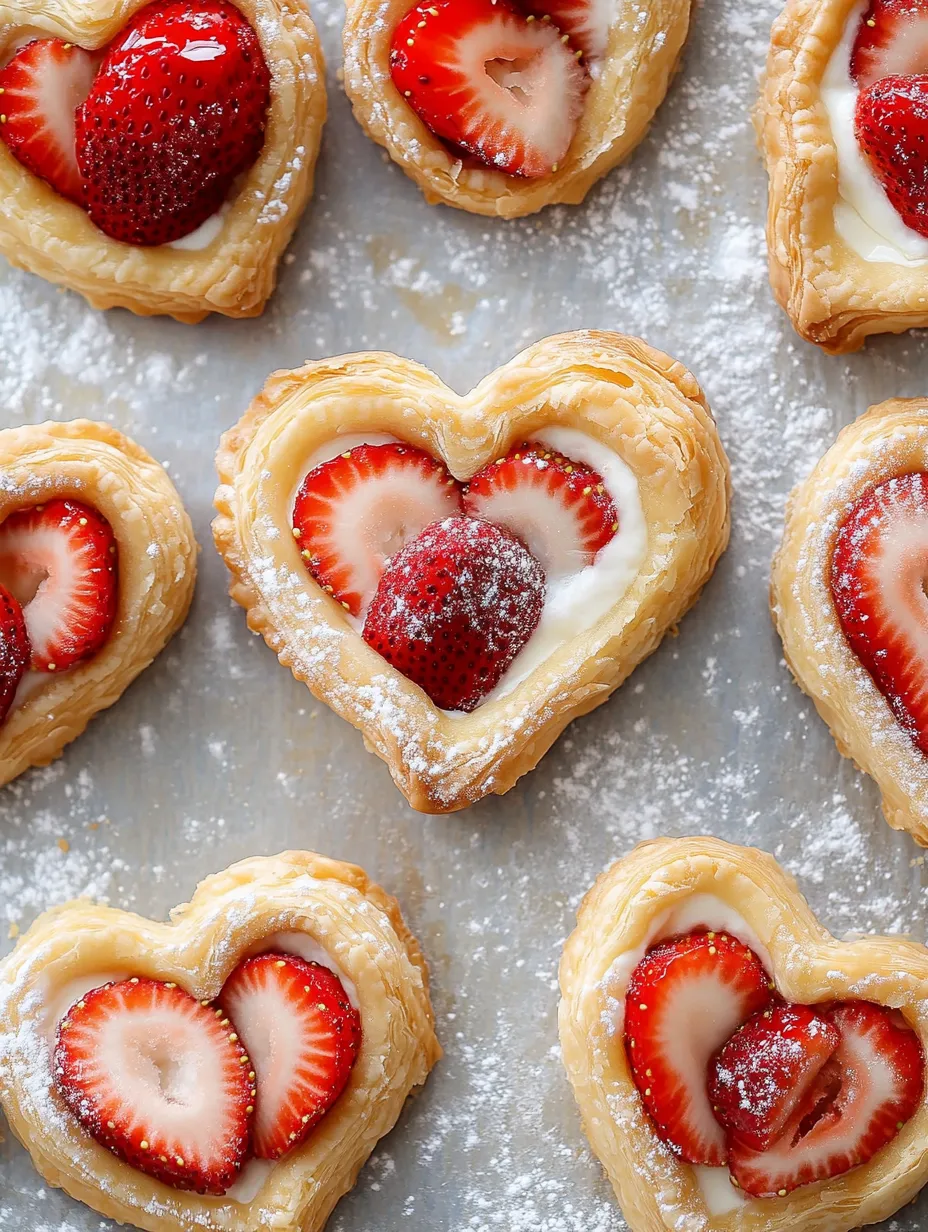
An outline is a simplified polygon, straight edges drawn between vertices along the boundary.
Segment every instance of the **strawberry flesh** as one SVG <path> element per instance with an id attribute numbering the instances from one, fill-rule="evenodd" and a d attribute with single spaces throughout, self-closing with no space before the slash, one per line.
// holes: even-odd
<path id="1" fill-rule="evenodd" d="M 465 513 L 501 525 L 520 538 L 542 564 L 549 579 L 575 572 L 592 563 L 600 550 L 614 537 L 618 529 L 618 514 L 614 502 L 599 473 L 554 451 L 541 442 L 534 441 L 518 444 L 504 457 L 489 464 L 468 483 L 464 497 Z"/>
<path id="2" fill-rule="evenodd" d="M 13 594 L 5 587 L 0 584 L 0 724 L 5 720 L 13 704 L 17 690 L 31 660 L 31 648 L 21 606 Z"/>
<path id="3" fill-rule="evenodd" d="M 537 18 L 551 22 L 562 35 L 567 37 L 571 46 L 581 51 L 588 60 L 599 60 L 606 53 L 611 15 L 608 6 L 600 0 L 520 0 L 520 6 Z"/>
<path id="4" fill-rule="evenodd" d="M 268 953 L 247 959 L 234 970 L 223 990 L 220 1002 L 246 1045 L 257 1076 L 257 1098 L 253 1153 L 260 1159 L 278 1159 L 304 1141 L 337 1100 L 348 1083 L 361 1043 L 361 1022 L 336 975 L 324 967 L 290 955 Z"/>
<path id="5" fill-rule="evenodd" d="M 808 1006 L 778 1003 L 754 1016 L 729 1039 L 710 1063 L 708 1093 L 717 1119 L 730 1138 L 755 1151 L 763 1151 L 779 1139 L 792 1115 L 821 1070 L 838 1047 L 839 1033 L 835 1026 Z"/>
<path id="6" fill-rule="evenodd" d="M 84 181 L 86 207 L 94 223 L 110 237 L 130 244 L 152 246 L 175 242 L 194 231 L 221 208 L 237 176 L 252 166 L 263 148 L 271 80 L 258 38 L 238 8 L 224 0 L 172 0 L 143 8 L 108 49 L 93 87 L 77 114 L 77 158 Z"/>
<path id="7" fill-rule="evenodd" d="M 896 719 L 923 753 L 928 753 L 928 606 L 924 586 L 928 573 L 928 474 L 917 472 L 891 479 L 868 490 L 855 502 L 838 532 L 831 567 L 831 589 L 836 611 L 848 644 L 887 701 Z"/>
<path id="8" fill-rule="evenodd" d="M 54 1054 L 55 1086 L 70 1111 L 97 1142 L 140 1171 L 177 1189 L 221 1195 L 233 1184 L 246 1157 L 255 1102 L 254 1075 L 236 1032 L 225 1015 L 173 985 L 142 977 L 104 985 L 85 994 L 59 1023 Z"/>
<path id="9" fill-rule="evenodd" d="M 916 75 L 928 72 L 928 3 L 924 0 L 873 0 L 861 21 L 853 46 L 850 66 L 852 76 L 861 88 L 865 89 L 882 78 L 900 75 Z"/>
<path id="10" fill-rule="evenodd" d="M 783 1197 L 800 1186 L 836 1177 L 868 1161 L 895 1137 L 922 1101 L 924 1088 L 924 1056 L 918 1036 L 895 1011 L 865 1002 L 838 1003 L 821 1012 L 839 1034 L 839 1044 L 796 1109 L 780 1139 L 764 1152 L 755 1152 L 732 1138 L 729 1165 L 733 1177 L 743 1191 L 754 1197 Z"/>
<path id="11" fill-rule="evenodd" d="M 534 178 L 550 175 L 565 158 L 582 114 L 589 77 L 577 54 L 553 24 L 529 18 L 506 0 L 424 0 L 409 11 L 394 32 L 390 64 L 394 85 L 424 123 L 439 138 L 491 167 L 512 175 Z"/>
<path id="12" fill-rule="evenodd" d="M 658 944 L 646 954 L 630 976 L 625 1003 L 625 1044 L 632 1076 L 659 1138 L 680 1158 L 691 1163 L 721 1166 L 727 1162 L 728 1149 L 723 1131 L 715 1118 L 707 1092 L 708 1065 L 712 1057 L 739 1026 L 770 1002 L 771 986 L 762 964 L 749 948 L 729 935 L 702 930 Z"/>
<path id="13" fill-rule="evenodd" d="M 464 518 L 452 518 L 432 524 L 392 559 L 383 574 L 365 621 L 363 639 L 408 679 L 419 685 L 437 706 L 452 711 L 473 711 L 496 685 L 538 625 L 544 604 L 545 580 L 543 568 L 522 543 L 506 531 L 487 522 Z"/>
<path id="14" fill-rule="evenodd" d="M 75 112 L 91 89 L 96 71 L 96 58 L 84 49 L 57 39 L 37 39 L 20 48 L 0 72 L 0 135 L 20 163 L 47 183 L 62 196 L 78 204 L 83 204 L 83 186 L 75 150 Z"/>
<path id="15" fill-rule="evenodd" d="M 63 671 L 95 655 L 107 641 L 115 620 L 118 597 L 116 541 L 109 523 L 93 508 L 72 499 L 55 499 L 45 504 L 11 513 L 0 525 L 0 577 L 22 606 L 32 653 L 31 668 L 43 672 Z"/>
<path id="16" fill-rule="evenodd" d="M 890 201 L 905 225 L 928 237 L 928 75 L 883 77 L 859 93 L 855 113 L 855 133 L 859 144 Z"/>
<path id="17" fill-rule="evenodd" d="M 358 616 L 374 595 L 387 561 L 431 523 L 461 512 L 461 488 L 444 466 L 425 452 L 403 443 L 362 444 L 312 469 L 302 482 L 293 507 L 293 532 L 307 568 L 320 586 L 354 616 Z"/>

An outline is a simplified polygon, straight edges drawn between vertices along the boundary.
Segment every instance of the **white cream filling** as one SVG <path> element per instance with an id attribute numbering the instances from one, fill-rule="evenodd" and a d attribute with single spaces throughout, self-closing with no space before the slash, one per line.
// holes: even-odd
<path id="1" fill-rule="evenodd" d="M 847 245 L 866 261 L 919 267 L 928 261 L 928 239 L 906 225 L 893 206 L 860 147 L 855 134 L 855 111 L 859 89 L 850 72 L 852 50 L 862 18 L 868 7 L 868 0 L 862 0 L 850 13 L 841 41 L 830 58 L 822 82 L 821 95 L 830 123 L 838 161 L 839 197 L 834 213 L 836 230 Z"/>
<path id="2" fill-rule="evenodd" d="M 619 601 L 633 583 L 647 550 L 647 530 L 637 480 L 632 470 L 615 451 L 582 431 L 551 425 L 528 438 L 540 441 L 573 460 L 587 465 L 599 473 L 617 508 L 619 528 L 612 540 L 598 553 L 593 563 L 575 572 L 548 581 L 540 624 L 484 703 L 504 697 L 570 640 L 592 627 Z M 290 509 L 306 474 L 323 463 L 362 444 L 385 444 L 398 439 L 383 433 L 353 434 L 336 437 L 316 450 L 308 460 L 290 502 Z M 346 612 L 345 619 L 358 633 L 363 629 L 364 615 L 353 617 Z"/>
<path id="3" fill-rule="evenodd" d="M 617 1036 L 624 1032 L 625 995 L 631 974 L 648 951 L 662 939 L 687 933 L 702 928 L 733 936 L 751 949 L 770 972 L 771 966 L 768 951 L 742 915 L 717 896 L 709 893 L 696 893 L 654 917 L 643 940 L 635 948 L 620 955 L 614 960 L 602 982 L 601 988 L 610 1008 L 610 1018 Z M 722 1216 L 745 1205 L 748 1199 L 733 1185 L 728 1167 L 717 1168 L 701 1165 L 691 1165 L 706 1211 L 712 1216 Z"/>
<path id="4" fill-rule="evenodd" d="M 50 1051 L 54 1050 L 59 1022 L 76 1003 L 91 990 L 111 982 L 119 982 L 132 978 L 132 972 L 115 970 L 84 975 L 73 979 L 58 987 L 47 986 L 43 1029 Z M 338 977 L 351 1004 L 356 1010 L 360 1010 L 357 988 L 323 946 L 307 934 L 290 930 L 271 934 L 249 953 L 253 955 L 271 952 L 293 955 L 326 968 Z M 256 1198 L 277 1161 L 250 1159 L 245 1164 L 237 1179 L 224 1195 L 211 1199 L 218 1204 L 229 1201 L 246 1206 Z"/>
<path id="5" fill-rule="evenodd" d="M 197 252 L 205 250 L 218 238 L 223 228 L 229 209 L 227 203 L 191 233 L 167 244 L 163 247 L 184 251 Z"/>

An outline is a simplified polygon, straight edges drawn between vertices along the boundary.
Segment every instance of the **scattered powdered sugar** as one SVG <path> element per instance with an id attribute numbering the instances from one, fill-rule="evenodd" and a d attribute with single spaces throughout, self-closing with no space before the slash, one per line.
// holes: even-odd
<path id="1" fill-rule="evenodd" d="M 875 789 L 840 757 L 812 707 L 789 680 L 769 618 L 766 582 L 788 492 L 856 413 L 886 396 L 925 393 L 924 338 L 875 339 L 861 355 L 832 359 L 797 339 L 769 294 L 762 237 L 765 187 L 749 117 L 777 1 L 704 0 L 671 95 L 643 146 L 582 205 L 507 224 L 425 205 L 417 189 L 361 132 L 331 71 L 330 116 L 314 199 L 282 269 L 280 290 L 260 322 L 209 321 L 195 328 L 101 313 L 27 275 L 0 269 L 0 403 L 9 424 L 85 414 L 111 419 L 171 466 L 203 546 L 197 603 L 182 635 L 54 767 L 27 774 L 0 796 L 0 953 L 45 907 L 85 893 L 161 918 L 190 894 L 197 879 L 246 855 L 308 846 L 361 864 L 398 895 L 431 964 L 438 1027 L 447 1055 L 332 1217 L 334 1232 L 399 1232 L 410 1227 L 463 1232 L 619 1232 L 625 1224 L 583 1137 L 558 1055 L 556 965 L 580 899 L 600 870 L 643 838 L 705 831 L 767 847 L 791 871 L 834 933 L 889 931 L 926 938 L 925 857 L 881 820 Z M 696 609 L 610 703 L 574 725 L 512 793 L 448 818 L 413 815 L 355 732 L 281 668 L 224 595 L 226 573 L 209 545 L 215 445 L 272 369 L 358 348 L 391 349 L 427 362 L 461 391 L 537 337 L 576 327 L 627 330 L 683 360 L 703 384 L 733 465 L 733 542 Z M 0 1230 L 97 1232 L 114 1227 L 42 1183 L 10 1135 L 0 1146 Z M 314 6 L 334 71 L 343 8 L 327 0 Z M 358 703 L 403 722 L 385 676 L 373 680 Z M 891 1221 L 896 1232 L 917 1232 L 927 1219 L 924 1201 Z M 300 653 L 338 654 L 306 635 Z M 267 584 L 285 594 L 291 579 L 270 571 Z"/>

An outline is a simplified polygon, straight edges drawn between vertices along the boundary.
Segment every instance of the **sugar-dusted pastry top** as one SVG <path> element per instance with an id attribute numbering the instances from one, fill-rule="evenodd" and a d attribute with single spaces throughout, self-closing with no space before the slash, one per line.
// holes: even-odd
<path id="1" fill-rule="evenodd" d="M 196 543 L 181 499 L 164 469 L 137 445 L 108 425 L 80 420 L 0 431 L 0 617 L 5 652 L 0 658 L 0 781 L 7 782 L 30 766 L 48 764 L 79 734 L 98 711 L 112 705 L 184 622 L 192 597 L 196 574 Z"/>
<path id="2" fill-rule="evenodd" d="M 928 1178 L 922 1143 L 928 1122 L 923 1055 L 928 1034 L 928 950 L 914 943 L 874 937 L 839 943 L 818 924 L 791 878 L 767 854 L 707 837 L 644 842 L 604 873 L 585 899 L 561 960 L 561 1049 L 590 1142 L 610 1177 L 631 1232 L 660 1232 L 672 1225 L 722 1232 L 776 1232 L 801 1226 L 805 1232 L 844 1232 L 886 1218 L 912 1198 Z"/>
<path id="3" fill-rule="evenodd" d="M 715 427 L 695 380 L 678 364 L 639 342 L 616 335 L 579 333 L 554 337 L 531 348 L 462 398 L 417 364 L 385 354 L 350 356 L 277 375 L 220 448 L 214 536 L 233 575 L 232 593 L 279 657 L 322 698 L 361 730 L 415 807 L 444 812 L 507 789 L 538 760 L 570 719 L 603 701 L 694 601 L 728 538 L 728 472 Z"/>
<path id="4" fill-rule="evenodd" d="M 16 0 L 0 7 L 0 189 L 0 250 L 10 261 L 80 292 L 96 307 L 122 306 L 144 315 L 167 314 L 192 323 L 214 311 L 233 316 L 258 316 L 275 285 L 277 264 L 308 199 L 326 111 L 323 62 L 316 33 L 303 0 L 285 4 L 272 0 L 128 0 L 114 6 L 99 0 L 58 0 L 40 10 Z"/>
<path id="5" fill-rule="evenodd" d="M 924 844 L 928 841 L 928 758 L 924 752 L 926 724 L 917 686 L 910 688 L 906 679 L 922 676 L 928 652 L 928 614 L 925 610 L 925 545 L 928 540 L 928 508 L 924 475 L 928 472 L 928 406 L 923 399 L 892 400 L 874 407 L 843 432 L 790 499 L 783 539 L 773 565 L 772 610 L 791 671 L 830 728 L 841 751 L 877 781 L 887 822 Z"/>
<path id="6" fill-rule="evenodd" d="M 175 909 L 168 925 L 79 901 L 40 916 L 0 968 L 0 1101 L 13 1131 L 29 1151 L 42 1177 L 105 1216 L 156 1232 L 175 1230 L 318 1232 L 377 1142 L 393 1126 L 411 1090 L 422 1083 L 441 1053 L 434 1034 L 426 967 L 394 901 L 356 868 L 302 851 L 246 860 L 200 884 L 190 904 Z"/>
<path id="7" fill-rule="evenodd" d="M 479 214 L 516 218 L 553 203 L 579 203 L 591 186 L 636 147 L 666 92 L 688 31 L 690 0 L 659 0 L 644 9 L 624 0 L 612 8 L 595 0 L 566 4 L 556 0 L 441 0 L 435 4 L 405 0 L 350 0 L 344 33 L 345 86 L 360 124 L 422 188 L 429 203 L 443 202 Z"/>

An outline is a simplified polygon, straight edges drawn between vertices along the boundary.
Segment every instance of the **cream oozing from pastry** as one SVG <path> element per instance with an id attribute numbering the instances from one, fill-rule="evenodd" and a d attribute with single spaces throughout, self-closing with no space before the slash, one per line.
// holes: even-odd
<path id="1" fill-rule="evenodd" d="M 481 704 L 504 697 L 569 641 L 594 625 L 620 600 L 634 582 L 647 550 L 647 529 L 637 481 L 633 471 L 615 451 L 582 431 L 551 425 L 528 438 L 540 441 L 572 460 L 583 463 L 598 472 L 617 509 L 619 528 L 614 537 L 599 551 L 593 563 L 580 570 L 547 580 L 544 608 L 538 626 L 493 691 L 489 693 Z M 317 449 L 309 459 L 296 490 L 307 473 L 323 463 L 362 444 L 383 444 L 397 441 L 395 437 L 381 433 L 343 435 Z M 345 618 L 359 633 L 364 625 L 364 612 L 357 619 L 346 613 Z"/>
<path id="2" fill-rule="evenodd" d="M 661 940 L 703 928 L 733 936 L 749 947 L 769 971 L 772 965 L 766 948 L 743 916 L 718 896 L 707 893 L 694 893 L 670 909 L 655 915 L 644 938 L 634 949 L 624 952 L 614 960 L 601 984 L 616 1038 L 621 1038 L 624 1031 L 625 994 L 631 974 L 648 951 Z M 729 1168 L 691 1165 L 704 1205 L 711 1216 L 720 1216 L 744 1206 L 749 1201 L 732 1183 Z"/>
<path id="3" fill-rule="evenodd" d="M 229 208 L 226 204 L 191 233 L 167 244 L 165 247 L 178 250 L 196 252 L 203 251 L 211 245 L 221 234 Z"/>
<path id="4" fill-rule="evenodd" d="M 893 206 L 860 147 L 855 134 L 855 114 L 859 88 L 851 75 L 850 66 L 853 47 L 861 21 L 868 7 L 868 0 L 862 0 L 851 12 L 841 40 L 830 59 L 822 81 L 821 96 L 830 124 L 838 160 L 839 198 L 835 208 L 835 226 L 838 233 L 851 249 L 867 261 L 920 267 L 928 261 L 928 239 L 906 225 Z"/>

